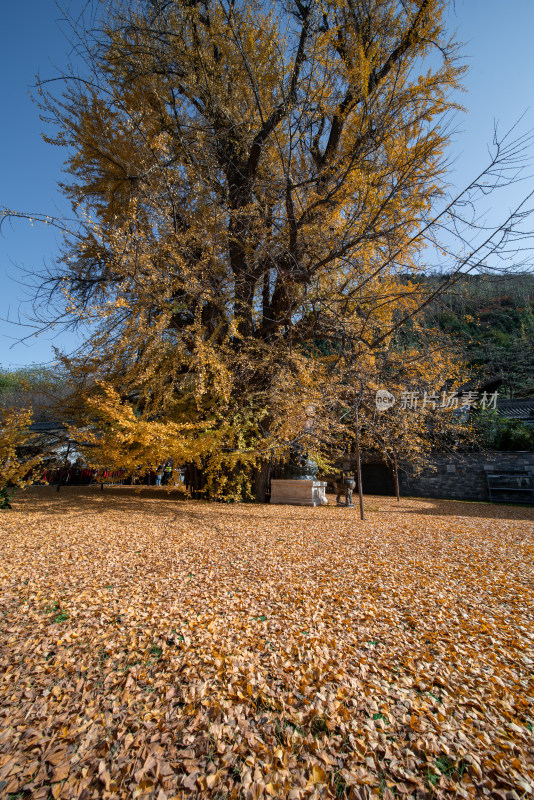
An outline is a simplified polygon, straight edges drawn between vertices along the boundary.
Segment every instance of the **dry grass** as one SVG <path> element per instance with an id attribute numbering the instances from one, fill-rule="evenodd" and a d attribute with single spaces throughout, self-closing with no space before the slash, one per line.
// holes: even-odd
<path id="1" fill-rule="evenodd" d="M 136 494 L 130 489 L 33 489 L 0 516 L 2 645 L 0 664 L 0 796 L 35 798 L 206 798 L 467 797 L 531 797 L 534 784 L 533 709 L 534 647 L 534 509 L 434 501 L 367 498 L 368 521 L 360 523 L 357 510 L 253 505 L 232 506 L 181 501 L 161 490 Z"/>

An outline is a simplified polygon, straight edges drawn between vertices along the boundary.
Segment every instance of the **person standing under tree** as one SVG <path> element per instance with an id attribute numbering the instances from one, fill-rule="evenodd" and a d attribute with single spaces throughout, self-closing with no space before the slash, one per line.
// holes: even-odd
<path id="1" fill-rule="evenodd" d="M 166 462 L 164 469 L 163 481 L 163 485 L 167 485 L 171 483 L 172 476 L 173 470 L 173 464 L 172 459 Z"/>

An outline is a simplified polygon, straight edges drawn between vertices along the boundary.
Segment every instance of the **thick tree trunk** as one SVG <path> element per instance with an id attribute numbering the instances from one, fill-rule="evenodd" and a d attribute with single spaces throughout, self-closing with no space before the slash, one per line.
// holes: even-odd
<path id="1" fill-rule="evenodd" d="M 256 500 L 259 502 L 266 502 L 266 498 L 269 488 L 271 465 L 270 459 L 264 459 L 255 470 L 254 481 L 254 488 Z"/>

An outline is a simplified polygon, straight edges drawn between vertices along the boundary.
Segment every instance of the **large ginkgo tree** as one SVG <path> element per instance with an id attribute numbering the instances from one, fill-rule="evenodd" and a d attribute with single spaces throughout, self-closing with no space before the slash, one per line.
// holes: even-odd
<path id="1" fill-rule="evenodd" d="M 502 184 L 525 142 L 496 142 L 489 168 L 455 198 L 448 195 L 446 161 L 450 112 L 456 109 L 462 66 L 445 24 L 446 0 L 148 0 L 98 6 L 77 47 L 86 49 L 81 72 L 63 75 L 62 95 L 56 83 L 40 82 L 38 101 L 51 124 L 48 140 L 67 149 L 65 190 L 78 222 L 66 232 L 63 255 L 39 286 L 57 300 L 63 321 L 89 324 L 87 346 L 66 361 L 80 389 L 81 405 L 102 461 L 146 466 L 168 455 L 202 464 L 213 494 L 263 497 L 271 458 L 300 437 L 319 460 L 353 429 L 352 406 L 390 378 L 396 385 L 437 391 L 458 369 L 425 332 L 417 331 L 416 313 L 428 299 L 423 283 L 412 278 L 442 260 L 451 275 L 441 288 L 512 244 L 520 210 L 489 231 L 470 219 L 477 197 Z M 402 336 L 408 322 L 413 334 L 407 347 Z"/>

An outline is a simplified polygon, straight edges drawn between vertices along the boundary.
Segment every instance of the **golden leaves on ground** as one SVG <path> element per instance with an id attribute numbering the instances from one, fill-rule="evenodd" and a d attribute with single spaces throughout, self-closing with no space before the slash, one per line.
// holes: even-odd
<path id="1" fill-rule="evenodd" d="M 58 495 L 40 486 L 16 504 L 15 512 L 2 516 L 1 608 L 2 612 L 0 786 L 2 794 L 36 798 L 264 798 L 475 797 L 520 798 L 532 796 L 534 784 L 533 709 L 533 600 L 534 510 L 440 501 L 374 499 L 365 524 L 350 509 L 229 505 L 182 502 L 152 491 L 139 496 L 125 488 L 105 491 L 72 489 Z"/>

